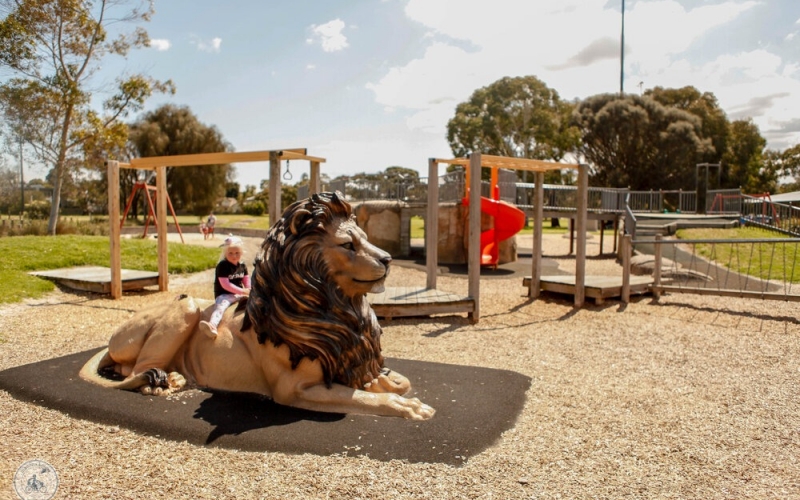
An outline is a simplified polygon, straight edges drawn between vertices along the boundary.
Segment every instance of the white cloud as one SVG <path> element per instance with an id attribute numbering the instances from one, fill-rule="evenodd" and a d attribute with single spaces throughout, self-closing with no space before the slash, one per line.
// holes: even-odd
<path id="1" fill-rule="evenodd" d="M 316 69 L 316 65 L 312 64 L 307 64 L 306 67 L 307 70 L 312 70 Z"/>
<path id="2" fill-rule="evenodd" d="M 313 36 L 305 41 L 308 43 L 314 43 L 319 42 L 324 52 L 334 52 L 342 50 L 349 46 L 346 36 L 342 32 L 345 27 L 345 23 L 338 18 L 321 25 L 312 25 L 310 28 Z"/>
<path id="3" fill-rule="evenodd" d="M 150 46 L 158 51 L 167 51 L 171 46 L 171 42 L 167 39 L 150 39 Z"/>
<path id="4" fill-rule="evenodd" d="M 374 93 L 375 101 L 386 109 L 411 112 L 405 124 L 412 130 L 441 133 L 458 103 L 468 99 L 473 91 L 506 76 L 535 75 L 566 99 L 582 98 L 599 93 L 619 91 L 619 47 L 621 16 L 617 3 L 604 0 L 538 0 L 532 3 L 513 0 L 493 0 L 491 9 L 481 0 L 408 0 L 405 11 L 408 18 L 421 24 L 429 32 L 427 47 L 422 55 L 402 65 L 391 67 L 378 79 L 367 84 L 366 88 Z M 656 86 L 679 87 L 689 85 L 715 94 L 725 111 L 750 109 L 761 114 L 753 117 L 766 137 L 770 130 L 790 121 L 800 106 L 800 78 L 797 67 L 766 50 L 756 49 L 740 53 L 723 55 L 706 62 L 688 58 L 689 50 L 703 37 L 757 7 L 765 8 L 763 2 L 725 0 L 688 10 L 676 0 L 634 1 L 625 16 L 625 90 L 638 91 L 640 81 L 646 89 Z"/>
<path id="5" fill-rule="evenodd" d="M 210 40 L 203 40 L 197 37 L 193 37 L 192 43 L 196 46 L 198 50 L 211 53 L 219 53 L 221 49 L 222 39 L 218 37 L 215 37 Z"/>

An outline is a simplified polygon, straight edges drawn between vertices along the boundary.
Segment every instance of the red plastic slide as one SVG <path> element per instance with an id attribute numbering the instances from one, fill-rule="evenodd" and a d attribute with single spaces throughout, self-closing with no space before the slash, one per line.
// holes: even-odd
<path id="1" fill-rule="evenodd" d="M 481 212 L 489 215 L 494 218 L 494 228 L 482 232 L 480 237 L 481 259 L 481 265 L 497 267 L 499 259 L 499 243 L 513 236 L 523 228 L 525 223 L 525 216 L 524 212 L 513 206 L 485 197 L 481 197 Z M 469 204 L 469 198 L 465 197 L 463 201 L 464 206 Z"/>

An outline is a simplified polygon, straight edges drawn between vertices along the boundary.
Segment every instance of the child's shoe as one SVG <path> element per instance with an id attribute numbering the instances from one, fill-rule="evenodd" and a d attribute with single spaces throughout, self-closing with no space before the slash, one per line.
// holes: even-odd
<path id="1" fill-rule="evenodd" d="M 211 338 L 216 338 L 218 334 L 216 327 L 207 321 L 200 321 L 199 326 L 200 331 L 204 333 Z"/>

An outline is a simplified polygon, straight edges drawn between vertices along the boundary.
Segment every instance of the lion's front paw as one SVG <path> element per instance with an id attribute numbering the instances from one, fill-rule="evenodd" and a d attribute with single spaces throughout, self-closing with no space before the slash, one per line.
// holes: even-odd
<path id="1" fill-rule="evenodd" d="M 406 398 L 401 396 L 397 396 L 393 399 L 392 404 L 402 417 L 414 420 L 426 420 L 432 418 L 435 413 L 435 409 L 426 404 L 422 403 L 418 398 Z"/>
<path id="2" fill-rule="evenodd" d="M 410 391 L 411 385 L 408 379 L 396 372 L 390 372 L 388 373 L 383 373 L 368 383 L 364 385 L 364 390 L 375 393 L 392 393 L 400 395 L 404 395 Z"/>

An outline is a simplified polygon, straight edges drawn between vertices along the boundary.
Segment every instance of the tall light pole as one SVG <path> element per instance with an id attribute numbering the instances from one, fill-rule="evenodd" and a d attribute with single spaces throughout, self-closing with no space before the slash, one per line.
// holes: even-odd
<path id="1" fill-rule="evenodd" d="M 20 213 L 20 219 L 22 219 L 24 214 L 24 181 L 23 158 L 23 141 L 21 137 L 19 139 L 19 152 L 20 174 L 21 200 Z"/>
<path id="2" fill-rule="evenodd" d="M 621 33 L 620 56 L 620 94 L 623 95 L 624 93 L 624 53 L 625 37 L 624 39 L 625 31 L 625 0 L 621 0 Z"/>

